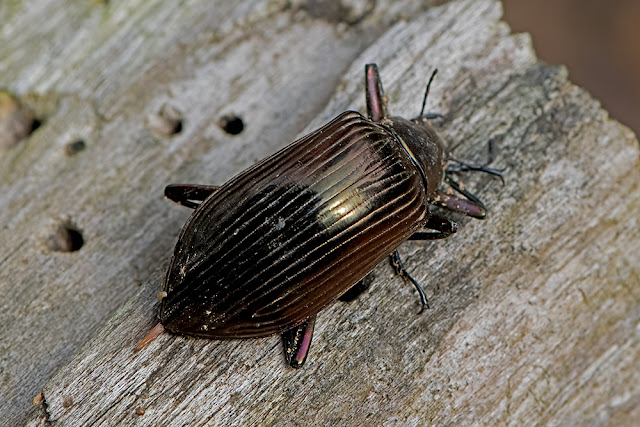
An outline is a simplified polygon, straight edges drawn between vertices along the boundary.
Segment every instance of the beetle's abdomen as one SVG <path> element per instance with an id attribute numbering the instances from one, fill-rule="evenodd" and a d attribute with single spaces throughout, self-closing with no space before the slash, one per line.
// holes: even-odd
<path id="1" fill-rule="evenodd" d="M 234 338 L 263 336 L 279 332 L 316 313 L 351 287 L 422 225 L 427 209 L 424 185 L 421 177 L 406 154 L 387 131 L 354 112 L 345 112 L 322 128 L 304 137 L 232 179 L 202 203 L 187 221 L 177 244 L 165 284 L 166 295 L 160 313 L 161 321 L 171 332 L 215 338 Z"/>

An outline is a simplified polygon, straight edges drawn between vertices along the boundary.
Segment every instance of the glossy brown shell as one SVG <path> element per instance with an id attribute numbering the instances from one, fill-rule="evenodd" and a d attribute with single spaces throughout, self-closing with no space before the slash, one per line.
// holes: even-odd
<path id="1" fill-rule="evenodd" d="M 412 234 L 423 225 L 428 213 L 424 182 L 409 156 L 390 132 L 355 112 L 345 112 L 323 127 L 300 139 L 232 179 L 206 199 L 193 213 L 182 230 L 164 286 L 167 295 L 162 302 L 160 318 L 166 329 L 175 333 L 212 338 L 243 338 L 264 336 L 280 332 L 317 313 L 362 278 Z"/>

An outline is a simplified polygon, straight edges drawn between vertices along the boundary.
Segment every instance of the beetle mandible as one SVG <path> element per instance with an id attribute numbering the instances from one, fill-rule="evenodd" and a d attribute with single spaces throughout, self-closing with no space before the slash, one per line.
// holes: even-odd
<path id="1" fill-rule="evenodd" d="M 428 304 L 420 285 L 406 272 L 396 249 L 405 240 L 428 240 L 444 238 L 456 232 L 456 224 L 449 218 L 430 209 L 432 205 L 480 219 L 487 217 L 482 203 L 450 177 L 451 173 L 470 170 L 480 170 L 501 177 L 500 171 L 458 161 L 447 156 L 443 142 L 428 121 L 440 115 L 423 114 L 427 94 L 435 73 L 429 78 L 421 113 L 412 120 L 390 116 L 376 64 L 365 66 L 365 88 L 368 119 L 354 111 L 343 112 L 330 122 L 241 173 L 222 186 L 176 184 L 165 187 L 165 196 L 182 205 L 195 209 L 183 227 L 165 280 L 159 313 L 160 323 L 137 345 L 140 350 L 165 329 L 176 334 L 217 339 L 252 338 L 281 333 L 288 363 L 294 367 L 302 367 L 308 353 L 316 314 L 363 279 L 380 261 L 390 255 L 395 270 L 418 290 L 423 308 Z M 444 180 L 463 197 L 437 189 Z M 447 162 L 452 160 L 457 164 L 447 167 Z"/>

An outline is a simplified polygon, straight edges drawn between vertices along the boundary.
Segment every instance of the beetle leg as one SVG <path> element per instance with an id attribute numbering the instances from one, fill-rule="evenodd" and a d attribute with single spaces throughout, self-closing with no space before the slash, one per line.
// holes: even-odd
<path id="1" fill-rule="evenodd" d="M 484 165 L 480 165 L 472 164 L 450 157 L 449 156 L 449 160 L 453 161 L 457 165 L 448 165 L 445 170 L 445 173 L 452 174 L 469 171 L 477 171 L 487 173 L 491 175 L 496 176 L 502 181 L 503 185 L 505 184 L 504 178 L 502 173 L 506 169 L 489 168 L 488 163 Z"/>
<path id="2" fill-rule="evenodd" d="M 451 211 L 460 213 L 479 219 L 485 219 L 487 214 L 486 209 L 483 204 L 466 199 L 461 198 L 451 194 L 445 193 L 439 193 L 435 199 L 431 203 L 434 205 L 439 206 Z M 477 197 L 472 195 L 477 201 Z M 459 184 L 455 184 L 459 187 Z"/>
<path id="3" fill-rule="evenodd" d="M 450 176 L 445 175 L 445 179 L 450 186 L 456 191 L 465 196 L 468 200 L 474 204 L 478 205 L 480 207 L 484 210 L 485 209 L 484 204 L 480 201 L 478 197 L 468 191 L 461 185 L 457 181 L 453 180 Z M 482 220 L 486 216 L 486 210 L 483 217 L 477 217 Z"/>
<path id="4" fill-rule="evenodd" d="M 164 193 L 165 197 L 175 202 L 176 203 L 189 208 L 195 208 L 210 195 L 219 189 L 219 186 L 214 186 L 190 184 L 172 184 L 165 187 Z"/>
<path id="5" fill-rule="evenodd" d="M 281 333 L 281 335 L 285 352 L 285 357 L 289 365 L 294 368 L 298 368 L 302 367 L 308 354 L 311 343 L 316 316 L 314 315 L 302 323 Z"/>
<path id="6" fill-rule="evenodd" d="M 450 210 L 480 219 L 486 219 L 486 210 L 483 203 L 474 195 L 468 191 L 456 181 L 452 179 L 450 175 L 463 172 L 472 171 L 484 172 L 497 177 L 505 184 L 504 178 L 502 172 L 506 169 L 489 168 L 488 165 L 494 160 L 494 151 L 492 141 L 489 141 L 489 148 L 490 153 L 488 162 L 483 165 L 478 165 L 469 163 L 450 157 L 448 158 L 456 165 L 447 165 L 444 178 L 449 185 L 456 191 L 463 195 L 467 200 L 462 199 L 452 195 L 444 193 L 440 193 L 432 203 Z"/>
<path id="7" fill-rule="evenodd" d="M 389 116 L 387 105 L 378 71 L 376 64 L 367 64 L 365 67 L 365 89 L 367 112 L 368 117 L 375 122 L 379 121 Z"/>
<path id="8" fill-rule="evenodd" d="M 404 280 L 412 284 L 417 290 L 419 294 L 421 302 L 421 308 L 418 314 L 423 313 L 425 306 L 428 310 L 429 304 L 425 294 L 419 283 L 407 272 L 397 250 L 395 250 L 390 256 L 390 260 L 393 267 L 397 274 L 401 276 Z"/>
<path id="9" fill-rule="evenodd" d="M 433 240 L 446 238 L 457 231 L 457 224 L 446 216 L 434 213 L 430 213 L 427 223 L 424 228 L 434 231 L 420 231 L 416 232 L 409 237 L 408 240 Z"/>
<path id="10" fill-rule="evenodd" d="M 356 283 L 337 299 L 343 302 L 348 302 L 352 301 L 358 297 L 362 293 L 368 289 L 373 280 L 373 274 L 369 273 L 362 279 Z"/>

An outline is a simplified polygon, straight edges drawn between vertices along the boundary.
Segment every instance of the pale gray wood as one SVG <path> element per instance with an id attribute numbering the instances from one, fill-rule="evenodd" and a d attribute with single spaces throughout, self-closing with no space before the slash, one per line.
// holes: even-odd
<path id="1" fill-rule="evenodd" d="M 372 23 L 393 21 L 380 8 L 367 13 L 366 2 L 354 2 L 365 20 L 355 26 L 337 21 L 330 7 L 280 10 L 245 4 L 214 13 L 194 2 L 172 6 L 144 2 L 137 7 L 87 4 L 85 11 L 50 6 L 42 12 L 20 11 L 9 20 L 16 28 L 32 19 L 52 27 L 67 20 L 66 35 L 50 42 L 60 50 L 44 63 L 19 57 L 8 58 L 23 69 L 9 68 L 14 92 L 38 91 L 27 100 L 47 120 L 27 142 L 2 153 L 2 253 L 2 329 L 3 414 L 20 421 L 37 387 L 46 385 L 45 401 L 32 411 L 31 423 L 176 425 L 193 424 L 471 424 L 631 424 L 640 412 L 640 310 L 639 149 L 634 134 L 608 117 L 588 94 L 568 81 L 565 69 L 539 65 L 526 35 L 510 35 L 498 3 L 490 0 L 451 2 L 391 26 L 383 35 Z M 175 237 L 189 212 L 158 197 L 166 183 L 176 181 L 218 184 L 301 133 L 304 122 L 308 131 L 346 109 L 363 109 L 362 73 L 365 62 L 378 62 L 392 113 L 410 117 L 417 113 L 426 79 L 434 65 L 440 69 L 428 106 L 448 117 L 440 129 L 459 158 L 483 162 L 489 138 L 500 148 L 495 164 L 506 168 L 506 186 L 486 176 L 473 175 L 464 180 L 491 208 L 487 221 L 462 219 L 459 233 L 446 241 L 404 244 L 400 250 L 411 273 L 428 288 L 432 309 L 417 317 L 417 295 L 384 264 L 375 269 L 372 289 L 350 304 L 335 304 L 320 314 L 308 365 L 297 372 L 284 366 L 279 337 L 242 341 L 191 340 L 164 335 L 141 353 L 133 353 L 134 345 L 155 322 L 156 298 Z M 81 229 L 87 243 L 76 253 L 51 253 L 45 244 L 55 224 L 67 219 Z M 148 125 L 165 104 L 182 114 L 185 131 L 170 138 L 153 137 Z M 240 112 L 250 125 L 237 138 L 224 135 L 214 124 L 220 113 Z M 66 143 L 84 137 L 88 148 L 71 157 L 63 153 Z M 17 52 L 20 40 L 0 53 Z M 53 371 L 72 355 L 76 357 L 50 377 Z"/>

